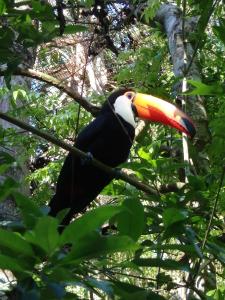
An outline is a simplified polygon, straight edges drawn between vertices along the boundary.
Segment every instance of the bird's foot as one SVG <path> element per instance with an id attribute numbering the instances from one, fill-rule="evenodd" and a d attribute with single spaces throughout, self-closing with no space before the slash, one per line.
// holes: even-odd
<path id="1" fill-rule="evenodd" d="M 85 166 L 86 165 L 90 165 L 92 163 L 93 157 L 92 153 L 91 152 L 87 152 L 86 155 L 86 157 L 81 159 L 81 165 Z"/>

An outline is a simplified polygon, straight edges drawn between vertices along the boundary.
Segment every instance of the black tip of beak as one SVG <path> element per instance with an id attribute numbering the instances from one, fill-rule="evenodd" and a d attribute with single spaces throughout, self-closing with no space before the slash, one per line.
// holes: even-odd
<path id="1" fill-rule="evenodd" d="M 182 118 L 182 120 L 186 128 L 188 135 L 192 138 L 195 136 L 196 132 L 195 126 L 194 125 L 190 120 L 186 118 Z"/>

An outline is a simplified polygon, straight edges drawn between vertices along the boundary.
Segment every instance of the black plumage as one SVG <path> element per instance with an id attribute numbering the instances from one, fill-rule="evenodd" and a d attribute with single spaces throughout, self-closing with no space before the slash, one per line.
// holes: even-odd
<path id="1" fill-rule="evenodd" d="M 125 121 L 122 117 L 115 113 L 113 105 L 116 99 L 127 91 L 126 89 L 122 89 L 111 94 L 103 106 L 98 116 L 87 126 L 79 134 L 74 146 L 85 152 L 90 152 L 95 158 L 109 166 L 116 167 L 127 160 L 134 137 L 135 130 L 133 126 Z M 70 209 L 62 223 L 63 226 L 67 225 L 75 214 L 82 211 L 86 206 L 91 203 L 107 184 L 113 179 L 112 176 L 101 170 L 84 160 L 69 153 L 65 161 L 58 178 L 56 192 L 50 203 L 50 215 L 56 216 L 59 211 L 66 208 Z"/>

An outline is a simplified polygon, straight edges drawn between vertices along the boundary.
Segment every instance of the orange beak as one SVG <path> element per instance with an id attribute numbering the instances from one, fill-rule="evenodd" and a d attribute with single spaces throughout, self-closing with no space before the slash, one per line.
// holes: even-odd
<path id="1" fill-rule="evenodd" d="M 136 109 L 137 115 L 139 118 L 149 120 L 155 122 L 159 122 L 165 125 L 167 125 L 177 129 L 178 130 L 185 133 L 190 137 L 193 138 L 196 132 L 195 127 L 191 119 L 182 111 L 172 104 L 156 97 L 146 94 L 136 93 L 133 99 L 133 104 Z"/>

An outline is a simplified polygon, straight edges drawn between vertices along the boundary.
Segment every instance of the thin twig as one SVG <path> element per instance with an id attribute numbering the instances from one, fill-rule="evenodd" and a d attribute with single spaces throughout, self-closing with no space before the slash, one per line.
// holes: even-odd
<path id="1" fill-rule="evenodd" d="M 204 251 L 208 236 L 211 228 L 212 222 L 214 217 L 218 202 L 220 193 L 222 188 L 223 183 L 225 175 L 225 167 L 224 165 L 222 172 L 220 182 L 217 193 L 213 207 L 210 217 L 210 218 L 207 229 L 205 235 L 202 245 L 201 249 L 203 253 L 203 251 Z"/>
<path id="2" fill-rule="evenodd" d="M 214 204 L 212 210 L 210 217 L 210 218 L 206 231 L 204 239 L 202 243 L 201 249 L 202 251 L 203 252 L 205 248 L 206 244 L 211 228 L 213 219 L 215 215 L 216 208 L 218 203 L 219 197 L 222 187 L 225 175 L 225 166 L 223 166 L 223 168 L 222 172 L 218 189 Z M 192 280 L 194 280 L 198 275 L 200 270 L 202 259 L 201 257 L 196 263 L 195 267 L 194 268 L 194 275 L 192 276 Z"/>
<path id="3" fill-rule="evenodd" d="M 187 184 L 188 180 L 188 175 L 190 175 L 189 160 L 189 155 L 188 142 L 187 135 L 184 133 L 182 133 L 182 138 L 183 154 L 183 158 L 185 165 L 185 169 L 184 167 L 185 173 L 185 181 Z M 184 75 L 187 67 L 187 43 L 185 33 L 185 28 L 186 8 L 186 0 L 183 0 L 183 9 L 182 26 L 182 30 L 183 50 L 183 56 L 184 68 L 183 66 L 184 73 Z M 185 74 L 182 81 L 182 93 L 185 93 L 187 90 L 187 79 Z M 187 96 L 185 95 L 183 95 L 182 100 L 182 107 L 183 111 L 186 111 L 186 104 Z"/>

